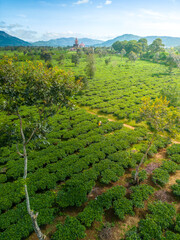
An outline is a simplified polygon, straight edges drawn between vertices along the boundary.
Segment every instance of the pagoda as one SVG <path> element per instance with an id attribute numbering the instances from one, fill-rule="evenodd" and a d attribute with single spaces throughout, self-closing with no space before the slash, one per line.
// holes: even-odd
<path id="1" fill-rule="evenodd" d="M 76 37 L 75 41 L 75 45 L 74 43 L 73 47 L 78 48 L 79 47 L 78 40 Z"/>

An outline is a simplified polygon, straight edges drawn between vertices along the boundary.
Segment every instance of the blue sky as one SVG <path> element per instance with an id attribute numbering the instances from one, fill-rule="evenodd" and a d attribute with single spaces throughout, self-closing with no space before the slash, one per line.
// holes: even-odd
<path id="1" fill-rule="evenodd" d="M 107 40 L 126 33 L 139 35 L 142 36 L 157 35 L 162 36 L 171 36 L 180 37 L 180 0 L 152 0 L 148 1 L 144 0 L 50 0 L 0 0 L 0 29 L 10 34 L 29 41 L 46 40 L 62 37 L 87 37 L 97 39 Z"/>

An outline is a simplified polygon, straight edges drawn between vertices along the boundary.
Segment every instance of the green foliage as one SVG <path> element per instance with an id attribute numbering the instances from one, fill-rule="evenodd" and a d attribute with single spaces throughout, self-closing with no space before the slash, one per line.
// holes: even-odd
<path id="1" fill-rule="evenodd" d="M 144 206 L 144 205 L 143 201 L 148 199 L 148 197 L 154 193 L 154 188 L 146 184 L 141 184 L 143 185 L 134 186 L 130 188 L 132 192 L 130 196 L 130 197 L 132 200 L 134 206 L 139 208 L 143 208 Z"/>
<path id="2" fill-rule="evenodd" d="M 180 234 L 175 233 L 170 231 L 166 231 L 165 235 L 166 239 L 167 240 L 179 240 L 180 238 Z"/>
<path id="3" fill-rule="evenodd" d="M 164 50 L 163 46 L 164 48 L 164 44 L 163 44 L 161 39 L 159 38 L 155 39 L 152 43 L 152 44 L 149 45 L 149 49 L 152 53 L 156 53 Z"/>
<path id="4" fill-rule="evenodd" d="M 59 70 L 56 68 L 47 70 L 42 63 L 36 63 L 28 62 L 28 64 L 22 64 L 14 62 L 13 59 L 7 58 L 1 59 L 0 76 L 0 81 L 1 89 L 0 93 L 2 94 L 6 102 L 6 109 L 13 111 L 16 111 L 18 107 L 24 105 L 31 106 L 35 104 L 42 108 L 54 104 L 58 104 L 60 103 L 67 104 L 69 98 L 78 88 L 77 84 L 72 73 L 67 73 L 63 70 Z"/>
<path id="5" fill-rule="evenodd" d="M 96 69 L 95 65 L 95 61 L 94 56 L 93 54 L 89 54 L 87 58 L 87 64 L 85 70 L 88 77 L 93 78 L 95 74 Z"/>
<path id="6" fill-rule="evenodd" d="M 175 162 L 168 160 L 170 161 L 163 161 L 163 163 L 161 167 L 162 169 L 167 171 L 169 173 L 175 173 L 178 168 L 178 166 Z"/>
<path id="7" fill-rule="evenodd" d="M 71 217 L 67 216 L 67 217 L 64 224 L 61 224 L 57 225 L 57 229 L 55 233 L 53 234 L 52 239 L 55 240 L 76 240 L 84 238 L 86 234 L 85 233 L 85 227 L 82 225 L 80 223 L 75 217 Z"/>
<path id="8" fill-rule="evenodd" d="M 82 223 L 88 227 L 92 226 L 91 225 L 95 220 L 100 221 L 102 220 L 102 216 L 104 211 L 104 209 L 108 209 L 112 207 L 114 201 L 125 196 L 126 191 L 124 187 L 120 186 L 115 186 L 117 187 L 114 187 L 109 190 L 101 195 L 98 196 L 97 199 L 93 200 L 91 200 L 81 213 L 78 214 L 78 218 Z"/>
<path id="9" fill-rule="evenodd" d="M 169 180 L 169 176 L 168 171 L 161 168 L 158 168 L 153 171 L 152 179 L 155 184 L 160 184 L 158 185 L 164 186 Z"/>
<path id="10" fill-rule="evenodd" d="M 173 144 L 173 145 L 167 148 L 167 152 L 169 156 L 171 156 L 175 154 L 180 154 L 180 144 Z"/>
<path id="11" fill-rule="evenodd" d="M 174 85 L 170 86 L 172 85 L 165 87 L 160 91 L 160 95 L 164 98 L 166 97 L 169 102 L 169 106 L 173 106 L 175 107 L 179 106 L 180 102 L 179 92 L 178 87 L 177 85 L 173 86 Z"/>
<path id="12" fill-rule="evenodd" d="M 147 172 L 145 170 L 141 170 L 141 172 L 140 170 L 138 174 L 139 182 L 142 182 L 147 179 Z M 131 174 L 132 178 L 134 179 L 136 171 L 132 171 Z"/>
<path id="13" fill-rule="evenodd" d="M 5 174 L 1 174 L 0 177 L 0 183 L 3 183 L 7 181 L 7 176 Z"/>
<path id="14" fill-rule="evenodd" d="M 176 211 L 174 206 L 168 203 L 164 202 L 156 202 L 153 204 L 149 204 L 148 206 L 148 210 L 149 210 L 151 214 L 147 215 L 148 216 L 146 217 L 151 219 L 163 229 L 168 229 L 166 228 L 170 227 L 173 222 L 173 219 L 176 214 Z"/>
<path id="15" fill-rule="evenodd" d="M 135 54 L 132 50 L 128 55 L 128 57 L 131 62 L 135 62 L 137 59 L 137 57 L 136 52 Z"/>
<path id="16" fill-rule="evenodd" d="M 137 229 L 138 228 L 134 227 L 126 233 L 126 238 L 124 239 L 129 240 L 141 240 L 141 239 L 138 233 L 137 234 Z"/>
<path id="17" fill-rule="evenodd" d="M 128 198 L 123 197 L 119 199 L 115 201 L 114 200 L 113 207 L 115 211 L 115 214 L 122 220 L 123 220 L 126 214 L 134 215 L 135 214 L 133 210 L 133 205 L 132 201 L 127 199 Z"/>
<path id="18" fill-rule="evenodd" d="M 88 205 L 83 211 L 84 212 L 79 213 L 77 218 L 79 219 L 82 224 L 88 227 L 90 227 L 95 220 L 97 221 L 101 221 L 102 220 L 103 210 L 102 206 L 101 206 L 95 201 L 90 201 Z"/>
<path id="19" fill-rule="evenodd" d="M 78 179 L 71 179 L 69 180 L 68 180 L 62 189 L 58 192 L 57 201 L 58 205 L 63 208 L 65 207 L 72 206 L 81 206 L 86 200 L 87 202 L 87 193 L 90 192 L 95 183 L 93 180 L 90 180 L 82 181 Z"/>
<path id="20" fill-rule="evenodd" d="M 175 108 L 173 107 L 169 107 L 169 102 L 168 102 L 165 97 L 164 100 L 161 96 L 160 98 L 156 98 L 153 102 L 150 98 L 143 98 L 143 105 L 140 109 L 141 114 L 143 119 L 145 119 L 150 125 L 155 134 L 160 133 L 167 131 L 165 132 L 172 135 L 170 136 L 174 136 L 177 132 L 176 125 L 178 125 L 179 119 L 179 114 Z"/>
<path id="21" fill-rule="evenodd" d="M 179 234 L 180 232 L 180 214 L 177 214 L 175 226 L 175 232 L 176 230 Z"/>
<path id="22" fill-rule="evenodd" d="M 175 163 L 180 164 L 180 154 L 174 154 L 170 156 L 170 159 L 175 162 Z"/>
<path id="23" fill-rule="evenodd" d="M 77 54 L 73 54 L 72 57 L 72 63 L 76 64 L 75 65 L 76 67 L 79 63 L 80 59 L 79 60 L 79 55 Z"/>
<path id="24" fill-rule="evenodd" d="M 162 232 L 161 227 L 152 219 L 142 219 L 144 220 L 140 220 L 139 225 L 139 234 L 141 237 L 141 239 L 152 240 L 154 239 L 161 240 Z"/>
<path id="25" fill-rule="evenodd" d="M 179 239 L 179 234 L 177 234 L 171 231 L 178 231 L 178 227 L 176 230 L 176 227 L 174 219 L 176 215 L 176 211 L 174 206 L 165 202 L 154 202 L 153 204 L 149 204 L 148 207 L 149 214 L 147 214 L 145 219 L 140 220 L 138 227 L 134 227 L 129 231 L 126 233 L 126 237 L 125 239 L 131 240 L 135 239 L 140 240 L 140 239 L 153 240 L 162 240 L 169 239 L 167 240 L 174 239 Z M 177 215 L 176 221 L 177 225 L 179 220 L 179 215 Z"/>
<path id="26" fill-rule="evenodd" d="M 171 188 L 173 192 L 173 194 L 177 196 L 178 197 L 180 197 L 180 180 L 176 180 L 176 184 L 172 185 Z"/>

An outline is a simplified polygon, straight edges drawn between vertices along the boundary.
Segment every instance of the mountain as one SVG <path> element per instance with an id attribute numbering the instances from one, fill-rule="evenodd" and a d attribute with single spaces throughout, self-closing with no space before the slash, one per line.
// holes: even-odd
<path id="1" fill-rule="evenodd" d="M 95 45 L 101 47 L 105 46 L 106 47 L 113 46 L 111 45 L 117 41 L 122 41 L 126 40 L 128 41 L 133 40 L 137 40 L 137 41 L 141 38 L 146 38 L 148 42 L 148 44 L 150 44 L 157 38 L 161 38 L 163 43 L 166 47 L 173 47 L 180 46 L 180 38 L 176 37 L 160 36 L 148 36 L 144 37 L 131 34 L 126 34 L 119 36 L 115 38 L 104 42 L 100 44 Z"/>
<path id="2" fill-rule="evenodd" d="M 75 38 L 71 37 L 70 38 L 66 38 L 52 39 L 48 41 L 40 41 L 32 43 L 33 46 L 49 46 L 56 47 L 61 46 L 59 47 L 73 46 L 73 45 L 75 42 Z M 78 40 L 79 44 L 83 42 L 85 45 L 86 46 L 92 46 L 94 45 L 103 43 L 103 41 L 99 40 L 92 39 L 86 38 L 81 38 L 79 39 Z"/>
<path id="3" fill-rule="evenodd" d="M 96 45 L 97 46 L 106 47 L 110 47 L 114 42 L 118 41 L 122 41 L 127 40 L 127 41 L 134 40 L 139 40 L 141 37 L 131 34 L 126 34 L 122 35 L 110 40 L 108 40 L 100 44 Z"/>
<path id="4" fill-rule="evenodd" d="M 157 38 L 161 38 L 163 43 L 166 47 L 173 47 L 180 46 L 180 38 L 178 37 L 161 36 L 160 36 L 146 36 L 148 37 L 144 37 L 148 40 L 149 45 L 150 44 Z"/>
<path id="5" fill-rule="evenodd" d="M 8 34 L 3 31 L 0 31 L 0 46 L 30 46 L 32 45 L 28 42 L 22 40 L 16 37 L 14 37 Z"/>
<path id="6" fill-rule="evenodd" d="M 173 47 L 180 46 L 180 38 L 176 37 L 160 36 L 149 36 L 143 37 L 131 34 L 124 34 L 113 39 L 106 41 L 99 40 L 86 38 L 82 38 L 78 39 L 79 43 L 80 43 L 84 42 L 85 46 L 90 46 L 103 47 L 103 46 L 107 47 L 112 46 L 113 43 L 117 41 L 121 41 L 128 40 L 126 41 L 133 40 L 138 40 L 141 38 L 145 38 L 148 40 L 148 44 L 150 44 L 157 38 L 161 38 L 166 47 Z M 14 37 L 8 34 L 3 31 L 0 31 L 0 46 L 50 46 L 55 47 L 59 46 L 62 47 L 71 46 L 75 43 L 75 39 L 74 37 L 66 38 L 52 39 L 48 41 L 40 41 L 32 43 L 27 42 L 20 39 L 16 37 Z"/>

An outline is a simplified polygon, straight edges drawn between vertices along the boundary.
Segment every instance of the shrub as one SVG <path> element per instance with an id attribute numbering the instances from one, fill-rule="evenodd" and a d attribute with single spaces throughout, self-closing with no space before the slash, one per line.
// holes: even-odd
<path id="1" fill-rule="evenodd" d="M 144 220 L 140 220 L 139 225 L 139 234 L 141 238 L 142 239 L 147 240 L 151 240 L 155 239 L 160 240 L 162 235 L 161 227 L 152 219 L 142 219 Z"/>
<path id="2" fill-rule="evenodd" d="M 179 240 L 180 238 L 180 234 L 177 234 L 171 231 L 166 231 L 165 235 L 166 239 L 167 240 Z"/>
<path id="3" fill-rule="evenodd" d="M 161 167 L 162 169 L 167 171 L 168 173 L 172 173 L 176 172 L 176 171 L 178 167 L 176 163 L 172 161 L 164 161 Z"/>
<path id="4" fill-rule="evenodd" d="M 109 190 L 101 195 L 97 197 L 97 199 L 90 201 L 88 205 L 84 208 L 83 212 L 79 213 L 78 215 L 78 219 L 84 224 L 88 227 L 92 226 L 91 225 L 95 220 L 100 221 L 102 220 L 102 217 L 104 209 L 108 209 L 112 207 L 114 201 L 125 196 L 126 192 L 126 189 L 122 186 L 117 186 L 115 187 L 114 187 Z"/>
<path id="5" fill-rule="evenodd" d="M 141 182 L 142 182 L 147 179 L 147 172 L 144 170 L 140 171 L 139 171 L 138 175 L 140 183 Z M 136 171 L 132 171 L 131 174 L 132 178 L 134 179 Z"/>
<path id="6" fill-rule="evenodd" d="M 90 201 L 87 207 L 84 208 L 83 212 L 79 213 L 77 217 L 80 221 L 83 224 L 88 227 L 92 226 L 91 225 L 95 220 L 100 221 L 102 220 L 103 209 L 102 206 L 101 206 L 95 201 Z"/>
<path id="7" fill-rule="evenodd" d="M 101 174 L 101 177 L 100 182 L 105 183 L 103 184 L 108 184 L 112 181 L 115 182 L 119 179 L 118 178 L 115 172 L 110 169 L 108 169 L 104 170 Z"/>
<path id="8" fill-rule="evenodd" d="M 80 223 L 75 217 L 71 217 L 67 216 L 67 217 L 64 224 L 61 224 L 57 225 L 57 229 L 53 236 L 52 235 L 52 240 L 76 240 L 84 238 L 86 234 L 85 233 L 85 227 L 82 225 Z"/>
<path id="9" fill-rule="evenodd" d="M 138 233 L 137 234 L 137 229 L 138 228 L 134 227 L 126 233 L 126 238 L 124 239 L 129 240 L 141 240 L 141 239 Z"/>
<path id="10" fill-rule="evenodd" d="M 178 144 L 173 144 L 173 145 L 167 148 L 167 152 L 169 156 L 170 154 L 170 156 L 176 154 L 180 154 L 180 145 Z"/>
<path id="11" fill-rule="evenodd" d="M 123 220 L 125 215 L 127 214 L 134 215 L 133 206 L 133 205 L 132 201 L 127 199 L 127 198 L 124 197 L 119 199 L 115 201 L 114 200 L 113 207 L 115 211 L 115 214 L 122 220 Z"/>
<path id="12" fill-rule="evenodd" d="M 122 186 L 117 186 L 113 187 L 101 195 L 97 197 L 97 201 L 99 205 L 100 206 L 105 209 L 109 209 L 113 205 L 113 201 L 114 201 L 125 196 L 126 192 L 126 189 Z"/>
<path id="13" fill-rule="evenodd" d="M 158 168 L 153 171 L 152 179 L 155 184 L 160 184 L 158 185 L 164 186 L 169 180 L 169 175 L 167 171 L 168 170 L 160 169 L 162 168 Z"/>
<path id="14" fill-rule="evenodd" d="M 170 156 L 170 159 L 178 164 L 180 164 L 180 154 L 174 154 Z"/>
<path id="15" fill-rule="evenodd" d="M 176 218 L 175 231 L 176 231 L 180 233 L 180 214 L 177 214 Z"/>
<path id="16" fill-rule="evenodd" d="M 0 177 L 0 183 L 3 183 L 7 181 L 7 176 L 5 174 L 1 174 Z"/>
<path id="17" fill-rule="evenodd" d="M 176 182 L 177 184 L 172 185 L 171 188 L 173 190 L 173 194 L 177 196 L 178 197 L 180 197 L 180 180 L 176 180 Z"/>
<path id="18" fill-rule="evenodd" d="M 59 191 L 57 197 L 57 202 L 60 207 L 64 208 L 70 206 L 80 206 L 85 202 L 87 201 L 87 193 L 91 191 L 92 187 L 95 185 L 95 181 L 92 180 L 82 181 L 78 179 L 74 178 L 67 181 L 65 185 L 63 186 L 62 190 Z"/>
<path id="19" fill-rule="evenodd" d="M 165 202 L 156 202 L 152 204 L 149 204 L 148 206 L 148 210 L 152 213 L 147 216 L 147 217 L 153 219 L 153 221 L 157 223 L 163 229 L 167 229 L 173 222 L 173 218 L 176 214 L 176 210 L 175 210 L 174 206 Z"/>
<path id="20" fill-rule="evenodd" d="M 130 188 L 132 192 L 130 196 L 130 197 L 132 200 L 134 206 L 139 208 L 143 208 L 144 206 L 144 205 L 143 201 L 148 199 L 149 196 L 154 193 L 154 188 L 148 185 L 144 184 L 143 185 L 135 186 L 134 186 Z"/>

